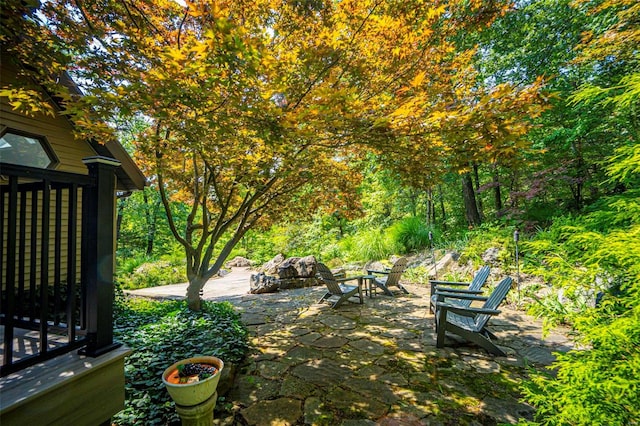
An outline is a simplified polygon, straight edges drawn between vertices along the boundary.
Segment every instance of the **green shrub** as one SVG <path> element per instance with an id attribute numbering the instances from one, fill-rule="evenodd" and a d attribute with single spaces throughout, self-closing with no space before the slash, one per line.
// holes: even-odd
<path id="1" fill-rule="evenodd" d="M 123 289 L 135 289 L 182 283 L 187 282 L 186 271 L 184 260 L 168 259 L 170 260 L 159 260 L 147 262 L 140 264 L 131 272 L 127 274 L 124 271 L 118 274 L 118 281 Z"/>
<path id="2" fill-rule="evenodd" d="M 321 249 L 320 256 L 320 260 L 334 259 L 339 258 L 343 258 L 345 254 L 338 243 L 333 244 L 328 244 Z"/>
<path id="3" fill-rule="evenodd" d="M 549 228 L 538 233 L 534 239 L 523 242 L 522 249 L 526 259 L 524 264 L 526 272 L 541 277 L 557 291 L 548 297 L 557 297 L 556 292 L 562 290 L 564 311 L 556 309 L 554 302 L 543 301 L 532 307 L 532 312 L 544 318 L 546 322 L 572 321 L 571 316 L 580 315 L 586 306 L 593 303 L 597 293 L 605 293 L 636 276 L 640 276 L 640 245 L 638 235 L 640 227 L 640 198 L 637 192 L 630 192 L 622 196 L 603 198 L 585 215 L 578 217 L 568 217 L 557 218 Z M 546 305 L 552 309 L 545 309 Z"/>
<path id="4" fill-rule="evenodd" d="M 475 266 L 484 264 L 482 256 L 488 248 L 495 248 L 499 249 L 499 254 L 498 261 L 507 272 L 511 269 L 515 272 L 515 243 L 513 237 L 514 228 L 505 227 L 498 224 L 485 224 L 469 232 L 465 239 L 467 244 L 461 250 L 460 264 L 469 261 Z M 526 238 L 521 232 L 521 239 Z"/>
<path id="5" fill-rule="evenodd" d="M 164 302 L 132 300 L 121 301 L 116 305 L 115 318 L 115 337 L 132 349 L 132 354 L 127 357 L 125 363 L 125 389 L 126 395 L 125 408 L 112 419 L 115 424 L 122 425 L 142 424 L 147 425 L 179 424 L 174 405 L 162 383 L 161 376 L 163 371 L 173 363 L 181 359 L 199 355 L 214 355 L 229 363 L 236 363 L 244 357 L 248 347 L 246 330 L 239 320 L 239 316 L 228 302 L 220 303 L 203 302 L 201 313 L 189 311 L 184 301 L 172 301 Z"/>
<path id="6" fill-rule="evenodd" d="M 116 269 L 116 273 L 120 276 L 124 276 L 132 274 L 138 267 L 144 263 L 148 262 L 151 258 L 144 256 L 138 256 L 126 257 L 118 256 L 117 260 Z"/>
<path id="7" fill-rule="evenodd" d="M 414 268 L 407 268 L 403 274 L 402 279 L 407 281 L 411 283 L 417 284 L 428 285 L 429 283 L 429 277 L 428 275 L 429 267 L 419 266 Z"/>
<path id="8" fill-rule="evenodd" d="M 271 229 L 261 232 L 248 232 L 243 240 L 242 245 L 248 258 L 258 264 L 262 264 L 272 259 L 276 254 L 281 253 L 288 257 L 313 255 L 321 259 L 336 257 L 340 251 L 336 246 L 339 236 L 338 229 L 329 227 L 324 222 L 322 217 L 317 217 L 311 222 L 305 223 L 301 222 L 287 225 L 274 225 Z"/>

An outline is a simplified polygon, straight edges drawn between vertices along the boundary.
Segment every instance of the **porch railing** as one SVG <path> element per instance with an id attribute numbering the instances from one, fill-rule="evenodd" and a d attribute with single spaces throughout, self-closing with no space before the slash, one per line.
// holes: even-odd
<path id="1" fill-rule="evenodd" d="M 88 162 L 89 175 L 85 175 L 4 164 L 0 164 L 0 256 L 2 267 L 0 278 L 0 324 L 3 332 L 1 376 L 6 375 L 37 363 L 80 348 L 91 356 L 112 348 L 112 305 L 113 301 L 112 266 L 98 265 L 113 260 L 112 241 L 104 241 L 104 236 L 113 231 L 112 213 L 99 211 L 113 207 L 115 180 L 112 169 L 116 162 Z"/>

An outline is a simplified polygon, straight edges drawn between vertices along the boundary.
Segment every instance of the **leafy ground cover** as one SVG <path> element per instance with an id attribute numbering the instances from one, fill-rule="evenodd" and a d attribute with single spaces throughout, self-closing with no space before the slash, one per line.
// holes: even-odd
<path id="1" fill-rule="evenodd" d="M 125 409 L 116 415 L 113 420 L 115 424 L 122 425 L 143 424 L 147 425 L 162 424 L 180 424 L 174 406 L 161 380 L 162 371 L 175 361 L 198 355 L 214 355 L 230 363 L 236 363 L 244 357 L 248 348 L 247 331 L 240 321 L 240 317 L 228 302 L 218 303 L 204 302 L 200 312 L 189 311 L 185 301 L 151 301 L 139 299 L 122 299 L 118 302 L 115 317 L 115 338 L 132 349 L 132 354 L 127 357 L 125 364 L 126 396 Z"/>

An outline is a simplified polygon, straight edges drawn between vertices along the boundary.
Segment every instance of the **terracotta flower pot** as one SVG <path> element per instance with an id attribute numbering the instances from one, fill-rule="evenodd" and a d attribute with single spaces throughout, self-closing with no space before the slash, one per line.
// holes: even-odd
<path id="1" fill-rule="evenodd" d="M 171 397 L 176 404 L 184 406 L 194 406 L 203 402 L 210 398 L 215 392 L 225 363 L 220 359 L 214 356 L 199 356 L 178 361 L 170 366 L 163 372 L 162 379 Z M 188 363 L 213 365 L 217 370 L 215 374 L 202 380 L 191 383 L 172 383 L 167 380 L 177 369 L 179 365 L 190 364 Z"/>

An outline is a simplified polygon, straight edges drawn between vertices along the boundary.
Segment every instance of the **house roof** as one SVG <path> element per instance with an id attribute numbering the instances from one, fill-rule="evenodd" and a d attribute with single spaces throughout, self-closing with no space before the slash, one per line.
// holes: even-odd
<path id="1" fill-rule="evenodd" d="M 143 189 L 146 184 L 146 178 L 142 172 L 121 144 L 116 140 L 111 140 L 105 143 L 101 143 L 93 139 L 87 141 L 95 152 L 101 156 L 110 157 L 120 161 L 121 166 L 116 169 L 116 173 L 118 184 L 118 189 L 129 191 Z M 71 91 L 71 93 L 83 96 L 82 92 L 67 72 L 65 72 L 60 77 L 59 81 Z M 58 107 L 62 108 L 60 100 L 56 98 L 53 94 L 48 93 Z M 72 125 L 74 125 L 73 121 L 68 118 Z"/>

